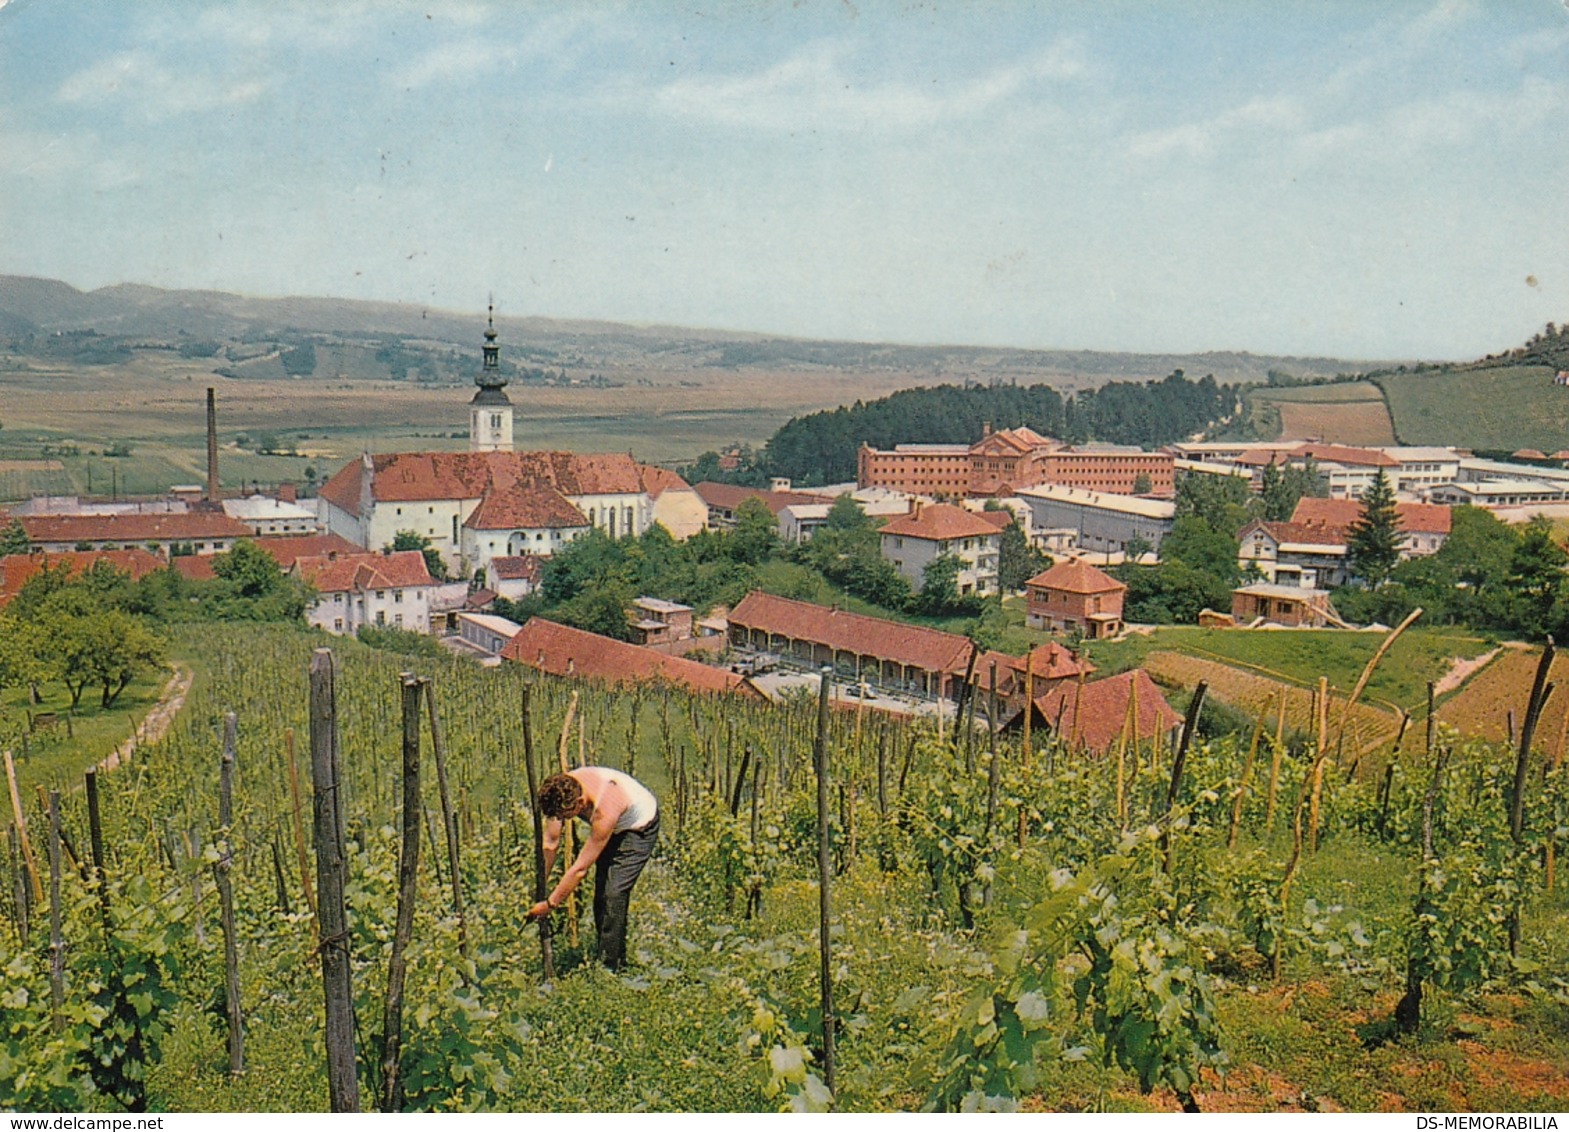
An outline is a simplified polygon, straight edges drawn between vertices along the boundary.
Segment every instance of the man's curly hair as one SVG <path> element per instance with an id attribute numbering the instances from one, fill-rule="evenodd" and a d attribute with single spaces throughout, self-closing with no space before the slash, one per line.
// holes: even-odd
<path id="1" fill-rule="evenodd" d="M 567 774 L 557 774 L 546 779 L 542 784 L 539 791 L 539 803 L 544 814 L 549 817 L 559 819 L 574 815 L 579 807 L 583 793 L 582 788 L 576 779 Z"/>

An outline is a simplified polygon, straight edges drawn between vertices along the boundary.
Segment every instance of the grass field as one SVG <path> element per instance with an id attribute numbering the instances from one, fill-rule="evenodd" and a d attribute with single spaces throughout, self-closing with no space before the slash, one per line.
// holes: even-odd
<path id="1" fill-rule="evenodd" d="M 1549 453 L 1569 446 L 1569 389 L 1552 384 L 1552 371 L 1542 365 L 1445 370 L 1389 375 L 1377 379 L 1386 393 L 1401 444 L 1455 444 L 1477 449 L 1513 450 L 1529 446 Z"/>
<path id="2" fill-rule="evenodd" d="M 1395 443 L 1395 434 L 1381 391 L 1370 383 L 1356 382 L 1312 386 L 1265 388 L 1251 394 L 1254 420 L 1267 431 L 1278 429 L 1278 439 L 1317 439 L 1336 443 L 1375 445 Z"/>
<path id="3" fill-rule="evenodd" d="M 1333 687 L 1349 692 L 1383 638 L 1383 634 L 1336 631 L 1247 631 L 1177 626 L 1160 628 L 1148 636 L 1134 635 L 1121 641 L 1090 644 L 1089 656 L 1109 674 L 1140 665 L 1151 651 L 1164 650 L 1241 666 L 1259 675 L 1305 687 L 1325 675 Z M 1426 682 L 1443 676 L 1453 658 L 1473 658 L 1493 647 L 1485 640 L 1443 630 L 1429 630 L 1413 627 L 1398 639 L 1375 672 L 1364 694 L 1364 700 L 1396 705 L 1411 711 L 1424 704 Z"/>

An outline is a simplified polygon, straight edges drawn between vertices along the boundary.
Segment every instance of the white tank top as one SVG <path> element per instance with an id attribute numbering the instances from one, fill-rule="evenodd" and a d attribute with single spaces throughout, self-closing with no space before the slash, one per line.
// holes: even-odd
<path id="1" fill-rule="evenodd" d="M 636 780 L 623 772 L 603 767 L 581 767 L 577 772 L 590 772 L 599 783 L 616 786 L 627 800 L 627 806 L 618 817 L 613 829 L 615 833 L 644 829 L 657 815 L 657 801 L 653 793 Z"/>

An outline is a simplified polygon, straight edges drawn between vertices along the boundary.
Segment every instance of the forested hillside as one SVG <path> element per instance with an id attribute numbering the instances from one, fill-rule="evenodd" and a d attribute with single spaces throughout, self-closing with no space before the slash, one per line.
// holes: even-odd
<path id="1" fill-rule="evenodd" d="M 789 477 L 803 484 L 844 481 L 856 477 L 856 451 L 863 442 L 883 449 L 901 443 L 969 443 L 978 439 L 986 422 L 999 429 L 1027 426 L 1038 432 L 1073 442 L 1098 441 L 1153 447 L 1185 438 L 1235 414 L 1241 401 L 1241 388 L 1219 385 L 1212 376 L 1190 381 L 1179 369 L 1163 380 L 1141 383 L 1115 382 L 1065 398 L 1049 385 L 941 386 L 904 390 L 883 398 L 792 419 L 768 441 L 762 460 L 768 474 Z"/>

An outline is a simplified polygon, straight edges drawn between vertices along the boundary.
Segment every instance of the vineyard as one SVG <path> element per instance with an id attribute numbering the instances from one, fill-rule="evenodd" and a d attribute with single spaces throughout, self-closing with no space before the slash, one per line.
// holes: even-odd
<path id="1" fill-rule="evenodd" d="M 1547 671 L 1514 687 L 1525 751 L 1416 725 L 1382 743 L 1330 698 L 1248 704 L 1252 731 L 1207 743 L 1130 733 L 1099 759 L 1023 731 L 1004 731 L 985 691 L 971 704 L 974 727 L 938 729 L 804 697 L 781 706 L 697 697 L 659 686 L 616 689 L 374 651 L 285 629 L 182 629 L 197 678 L 168 730 L 119 767 L 30 798 L 14 790 L 0 928 L 0 1107 L 26 1111 L 515 1110 L 1309 1109 L 1562 1110 L 1569 1106 L 1569 910 L 1556 857 L 1569 839 L 1569 775 L 1553 756 L 1557 716 L 1532 746 Z M 567 762 L 623 767 L 660 797 L 662 841 L 632 900 L 628 968 L 614 976 L 594 963 L 586 901 L 575 901 L 543 928 L 523 918 L 538 890 L 530 783 Z"/>

